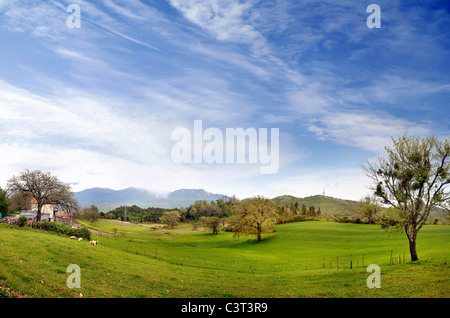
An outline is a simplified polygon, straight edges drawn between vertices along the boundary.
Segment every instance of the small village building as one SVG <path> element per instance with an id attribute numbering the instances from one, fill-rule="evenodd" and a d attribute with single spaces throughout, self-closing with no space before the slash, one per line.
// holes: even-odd
<path id="1" fill-rule="evenodd" d="M 44 204 L 41 210 L 41 221 L 46 221 L 55 222 L 68 225 L 74 228 L 82 227 L 80 223 L 73 220 L 73 213 L 64 211 L 58 211 L 56 206 L 52 204 Z M 35 219 L 37 215 L 38 209 L 38 205 L 37 201 L 34 197 L 31 202 L 31 210 L 22 210 L 20 214 L 17 217 L 25 216 L 29 223 Z"/>

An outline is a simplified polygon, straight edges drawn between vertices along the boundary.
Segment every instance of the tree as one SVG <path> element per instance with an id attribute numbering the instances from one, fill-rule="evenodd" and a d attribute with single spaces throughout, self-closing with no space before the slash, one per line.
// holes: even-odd
<path id="1" fill-rule="evenodd" d="M 97 206 L 93 205 L 92 204 L 90 208 L 83 208 L 80 212 L 75 214 L 75 218 L 80 219 L 91 219 L 92 224 L 100 218 L 100 214 Z"/>
<path id="2" fill-rule="evenodd" d="M 53 176 L 49 173 L 44 173 L 40 170 L 30 171 L 27 169 L 18 176 L 14 176 L 8 180 L 7 187 L 7 191 L 10 196 L 13 196 L 17 194 L 21 196 L 30 196 L 37 200 L 37 214 L 34 220 L 38 222 L 41 220 L 41 209 L 46 204 L 53 204 L 68 212 L 74 212 L 79 209 L 78 202 L 73 198 L 73 194 L 69 186 L 59 181 L 57 177 Z"/>
<path id="3" fill-rule="evenodd" d="M 216 216 L 210 216 L 206 217 L 204 216 L 200 218 L 200 221 L 209 229 L 214 233 L 212 234 L 218 234 L 222 225 L 222 219 Z"/>
<path id="4" fill-rule="evenodd" d="M 378 156 L 378 163 L 369 163 L 363 167 L 367 175 L 371 180 L 371 189 L 376 196 L 382 199 L 382 203 L 391 206 L 395 215 L 396 222 L 402 226 L 408 238 L 411 257 L 411 261 L 418 260 L 416 245 L 417 234 L 425 223 L 431 211 L 438 207 L 448 209 L 450 201 L 450 193 L 445 189 L 450 182 L 450 136 L 440 142 L 433 136 L 421 139 L 404 135 L 393 140 L 393 147 L 385 147 L 387 153 L 386 157 Z"/>
<path id="5" fill-rule="evenodd" d="M 9 215 L 8 214 L 9 204 L 6 192 L 0 188 L 0 213 L 2 217 Z"/>
<path id="6" fill-rule="evenodd" d="M 361 199 L 357 207 L 356 208 L 356 213 L 362 217 L 362 218 L 367 219 L 367 223 L 372 224 L 374 224 L 378 215 L 379 215 L 383 208 L 382 207 L 377 196 L 373 195 L 372 196 L 368 195 Z"/>
<path id="7" fill-rule="evenodd" d="M 301 214 L 303 215 L 307 215 L 307 208 L 305 204 L 303 202 L 301 209 Z"/>
<path id="8" fill-rule="evenodd" d="M 240 233 L 257 235 L 257 240 L 262 241 L 262 234 L 272 231 L 273 226 L 275 223 L 278 209 L 276 203 L 271 200 L 258 196 L 256 197 L 250 198 L 243 200 L 237 205 L 235 207 L 235 215 L 230 219 L 231 226 L 235 235 L 239 235 Z"/>
<path id="9" fill-rule="evenodd" d="M 160 222 L 169 226 L 172 228 L 173 228 L 178 225 L 179 219 L 180 219 L 180 215 L 178 211 L 167 211 L 166 213 L 165 211 L 159 219 Z"/>

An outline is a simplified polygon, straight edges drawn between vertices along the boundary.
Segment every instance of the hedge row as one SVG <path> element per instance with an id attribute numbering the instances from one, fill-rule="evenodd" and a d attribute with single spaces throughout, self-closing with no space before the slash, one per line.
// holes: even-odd
<path id="1" fill-rule="evenodd" d="M 70 236 L 75 236 L 79 238 L 83 238 L 90 239 L 90 233 L 88 229 L 84 227 L 78 228 L 73 228 L 70 226 L 66 224 L 62 224 L 54 222 L 42 221 L 40 222 L 33 222 L 32 225 L 33 228 L 41 229 L 43 230 L 55 232 L 65 235 Z"/>

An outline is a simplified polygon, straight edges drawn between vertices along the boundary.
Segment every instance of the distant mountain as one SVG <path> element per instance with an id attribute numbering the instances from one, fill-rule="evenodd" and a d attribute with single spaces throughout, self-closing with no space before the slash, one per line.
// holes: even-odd
<path id="1" fill-rule="evenodd" d="M 219 194 L 214 194 L 201 189 L 182 189 L 171 192 L 165 198 L 144 189 L 130 188 L 120 190 L 116 190 L 105 188 L 97 188 L 99 187 L 76 192 L 74 195 L 81 207 L 88 207 L 91 205 L 96 205 L 100 211 L 106 212 L 122 205 L 136 205 L 143 208 L 152 207 L 171 208 L 182 207 L 186 207 L 192 204 L 197 200 L 215 201 L 225 195 Z"/>
<path id="2" fill-rule="evenodd" d="M 276 203 L 290 206 L 291 203 L 295 204 L 297 201 L 300 209 L 303 203 L 306 207 L 313 206 L 317 209 L 320 207 L 322 213 L 330 212 L 335 215 L 342 216 L 352 216 L 359 202 L 356 201 L 340 199 L 321 195 L 317 195 L 303 198 L 299 198 L 291 195 L 282 195 L 284 196 L 279 196 L 272 199 Z"/>
<path id="3" fill-rule="evenodd" d="M 167 197 L 168 200 L 181 201 L 203 200 L 207 200 L 208 202 L 217 200 L 223 197 L 225 195 L 221 194 L 214 194 L 206 191 L 202 189 L 182 189 L 171 192 Z"/>

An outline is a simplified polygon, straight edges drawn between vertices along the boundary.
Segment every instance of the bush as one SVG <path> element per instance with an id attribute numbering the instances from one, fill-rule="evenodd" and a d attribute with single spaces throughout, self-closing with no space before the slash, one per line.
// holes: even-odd
<path id="1" fill-rule="evenodd" d="M 278 220 L 277 224 L 291 223 L 295 222 L 310 221 L 314 221 L 319 219 L 314 217 L 302 215 L 295 215 L 288 218 L 282 218 Z"/>
<path id="2" fill-rule="evenodd" d="M 58 233 L 69 236 L 73 236 L 80 237 L 88 239 L 90 239 L 90 233 L 88 229 L 84 227 L 78 228 L 73 228 L 66 224 L 62 224 L 54 222 L 42 221 L 40 222 L 33 222 L 32 227 L 35 228 Z"/>
<path id="3" fill-rule="evenodd" d="M 27 218 L 24 216 L 22 216 L 18 218 L 18 224 L 21 228 L 22 227 L 27 223 Z"/>

